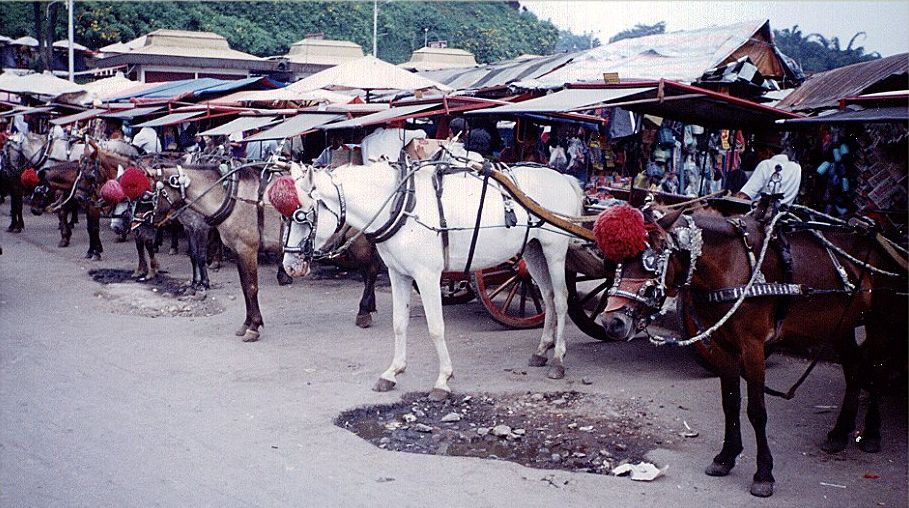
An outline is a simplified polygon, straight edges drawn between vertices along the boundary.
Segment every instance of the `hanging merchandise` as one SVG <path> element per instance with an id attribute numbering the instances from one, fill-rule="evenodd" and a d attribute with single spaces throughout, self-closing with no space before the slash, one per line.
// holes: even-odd
<path id="1" fill-rule="evenodd" d="M 657 143 L 661 146 L 668 147 L 674 145 L 676 141 L 671 128 L 665 125 L 663 125 L 658 129 L 657 134 Z"/>

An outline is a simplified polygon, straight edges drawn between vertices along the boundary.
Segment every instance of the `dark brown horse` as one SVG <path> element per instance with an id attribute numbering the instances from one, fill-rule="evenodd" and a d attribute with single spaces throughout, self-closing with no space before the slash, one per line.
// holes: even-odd
<path id="1" fill-rule="evenodd" d="M 844 449 L 855 426 L 859 392 L 863 387 L 871 393 L 859 448 L 869 453 L 880 450 L 880 417 L 878 405 L 884 359 L 893 351 L 893 339 L 906 340 L 906 275 L 869 230 L 836 224 L 813 230 L 802 218 L 758 220 L 749 215 L 735 220 L 708 209 L 685 214 L 676 211 L 657 220 L 650 216 L 649 249 L 636 258 L 624 262 L 616 273 L 617 280 L 601 320 L 611 338 L 622 339 L 644 329 L 663 304 L 666 295 L 678 297 L 684 310 L 686 334 L 698 336 L 686 341 L 651 338 L 653 342 L 683 344 L 702 339 L 712 342 L 704 351 L 710 364 L 720 376 L 725 424 L 724 445 L 705 472 L 712 476 L 727 476 L 743 448 L 740 427 L 740 376 L 745 378 L 748 393 L 747 414 L 756 434 L 757 468 L 751 488 L 752 495 L 764 497 L 773 494 L 773 460 L 766 436 L 765 377 L 765 347 L 779 340 L 807 346 L 829 343 L 839 352 L 847 385 L 841 411 L 822 448 L 831 453 Z M 859 347 L 853 330 L 862 323 L 867 329 L 867 339 Z M 761 260 L 760 251 L 767 251 L 758 275 L 752 271 L 753 262 Z M 777 248 L 780 243 L 789 243 L 792 263 L 785 263 L 786 250 Z M 802 210 L 803 219 L 830 219 Z M 765 226 L 775 226 L 765 247 Z M 783 231 L 782 241 L 774 235 Z"/>
<path id="2" fill-rule="evenodd" d="M 77 214 L 80 208 L 85 211 L 87 228 L 89 237 L 89 247 L 85 258 L 100 260 L 103 249 L 100 237 L 100 220 L 102 212 L 99 202 L 98 189 L 110 176 L 101 168 L 92 166 L 91 161 L 83 160 L 78 162 L 68 162 L 52 166 L 39 172 L 41 182 L 32 195 L 31 212 L 35 215 L 40 215 L 48 210 L 56 212 L 58 216 L 61 239 L 57 246 L 64 247 L 69 246 L 72 230 L 72 223 L 67 219 L 72 214 Z M 56 203 L 52 203 L 56 196 L 60 196 Z"/>

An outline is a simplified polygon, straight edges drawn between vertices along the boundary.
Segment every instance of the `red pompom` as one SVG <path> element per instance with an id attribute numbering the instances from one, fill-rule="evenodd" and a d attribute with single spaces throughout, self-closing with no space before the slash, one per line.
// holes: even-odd
<path id="1" fill-rule="evenodd" d="M 281 176 L 271 185 L 268 191 L 268 196 L 269 200 L 279 213 L 286 217 L 290 217 L 295 211 L 301 207 L 301 204 L 298 197 L 293 178 L 289 176 Z"/>
<path id="2" fill-rule="evenodd" d="M 31 168 L 27 168 L 21 173 L 20 180 L 22 185 L 28 188 L 34 188 L 40 183 L 40 179 L 35 169 Z"/>
<path id="3" fill-rule="evenodd" d="M 119 178 L 119 182 L 125 196 L 131 200 L 135 200 L 151 189 L 148 177 L 144 171 L 135 167 L 129 167 Z"/>
<path id="4" fill-rule="evenodd" d="M 620 262 L 625 259 L 637 256 L 646 248 L 646 232 L 643 214 L 638 210 L 628 205 L 617 205 L 608 208 L 599 214 L 593 228 L 598 246 L 607 258 L 615 262 Z"/>
<path id="5" fill-rule="evenodd" d="M 106 203 L 111 205 L 118 204 L 126 199 L 126 196 L 121 185 L 117 180 L 111 179 L 106 182 L 100 189 L 100 194 Z"/>

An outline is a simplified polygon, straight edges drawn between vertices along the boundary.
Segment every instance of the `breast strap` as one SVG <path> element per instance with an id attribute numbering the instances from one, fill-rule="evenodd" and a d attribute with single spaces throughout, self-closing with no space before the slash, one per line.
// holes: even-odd
<path id="1" fill-rule="evenodd" d="M 374 244 L 381 243 L 389 239 L 400 230 L 406 222 L 408 215 L 415 207 L 415 183 L 412 175 L 408 177 L 405 176 L 407 169 L 405 165 L 396 165 L 399 169 L 398 182 L 403 178 L 407 178 L 404 186 L 397 186 L 396 195 L 391 206 L 391 212 L 388 220 L 374 232 L 363 234 L 367 239 Z"/>

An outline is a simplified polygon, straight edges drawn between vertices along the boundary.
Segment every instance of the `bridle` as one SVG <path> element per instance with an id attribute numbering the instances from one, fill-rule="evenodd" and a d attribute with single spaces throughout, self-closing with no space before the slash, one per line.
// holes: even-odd
<path id="1" fill-rule="evenodd" d="M 338 233 L 346 224 L 346 200 L 341 182 L 336 182 L 332 173 L 328 172 L 329 177 L 338 197 L 339 210 L 336 214 L 319 196 L 314 184 L 308 195 L 312 204 L 309 208 L 299 207 L 290 217 L 288 221 L 309 229 L 306 235 L 298 241 L 296 245 L 292 245 L 290 240 L 291 232 L 290 223 L 285 226 L 283 252 L 302 255 L 308 261 L 330 258 L 337 255 L 333 250 L 325 251 L 315 248 L 315 237 L 317 232 L 319 216 L 319 209 L 323 208 L 335 217 L 337 224 L 333 234 Z"/>
<path id="2" fill-rule="evenodd" d="M 686 224 L 674 228 L 662 236 L 666 241 L 664 248 L 658 252 L 649 245 L 640 256 L 644 270 L 653 274 L 653 278 L 623 278 L 623 266 L 620 262 L 616 267 L 613 284 L 606 294 L 610 297 L 618 297 L 635 302 L 644 307 L 644 316 L 624 305 L 623 313 L 633 321 L 637 332 L 644 330 L 656 317 L 662 311 L 668 292 L 666 280 L 670 258 L 673 253 L 687 252 L 689 256 L 688 270 L 685 281 L 681 287 L 691 286 L 698 260 L 703 252 L 703 239 L 701 230 L 690 215 L 683 215 Z M 606 311 L 617 310 L 621 307 L 607 306 Z"/>

